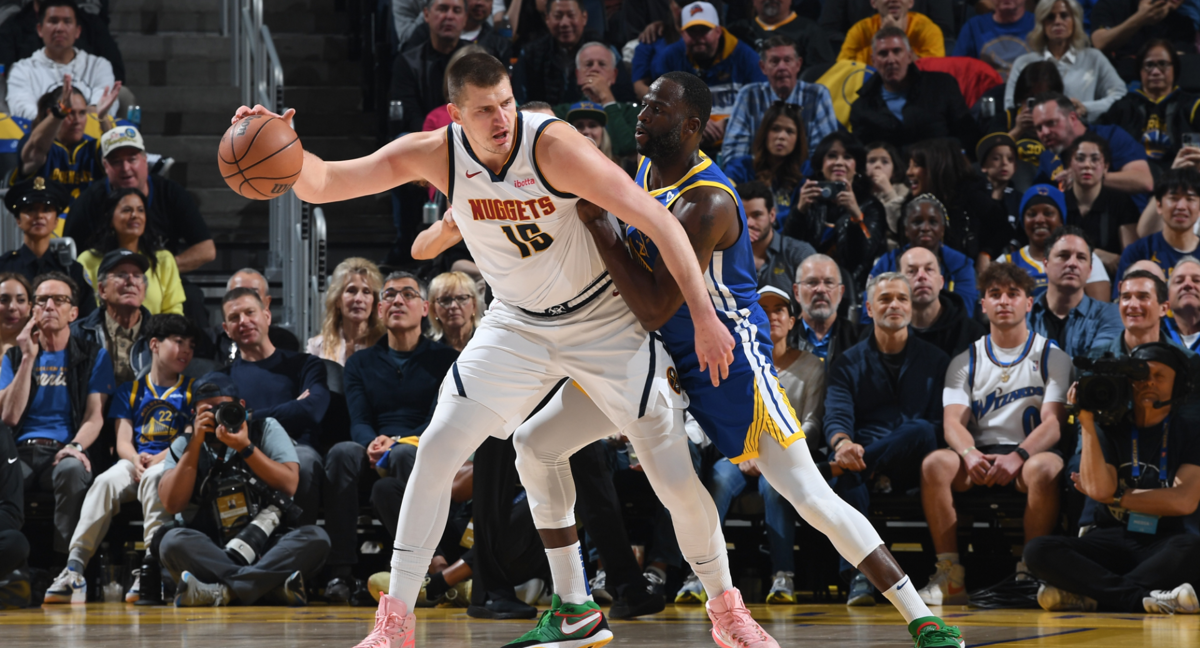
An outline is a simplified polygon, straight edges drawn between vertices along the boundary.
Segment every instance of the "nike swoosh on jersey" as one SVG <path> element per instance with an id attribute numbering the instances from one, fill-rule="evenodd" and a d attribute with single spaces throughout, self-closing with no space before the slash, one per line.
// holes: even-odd
<path id="1" fill-rule="evenodd" d="M 12 464 L 16 462 L 18 458 L 19 457 L 14 457 L 8 460 L 9 465 L 10 464 Z"/>
<path id="2" fill-rule="evenodd" d="M 600 613 L 596 612 L 586 617 L 575 623 L 569 623 L 565 617 L 562 621 L 561 626 L 562 632 L 567 635 L 573 634 L 588 625 L 592 623 L 600 618 Z"/>
<path id="3" fill-rule="evenodd" d="M 473 174 L 469 172 L 465 172 L 467 173 L 465 174 L 467 179 L 470 179 L 482 173 L 481 171 L 477 172 Z"/>

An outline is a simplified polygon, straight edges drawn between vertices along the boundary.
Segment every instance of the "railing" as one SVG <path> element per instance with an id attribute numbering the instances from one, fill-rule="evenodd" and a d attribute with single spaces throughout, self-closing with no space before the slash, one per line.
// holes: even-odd
<path id="1" fill-rule="evenodd" d="M 282 316 L 276 321 L 277 325 L 290 329 L 303 341 L 319 330 L 325 284 L 325 222 L 322 210 L 303 204 L 292 190 L 271 201 L 269 205 L 269 248 L 267 265 L 264 273 L 268 280 L 282 282 Z M 226 0 L 222 4 L 222 34 L 231 38 L 231 79 L 233 84 L 240 87 L 242 104 L 249 106 L 260 104 L 279 115 L 285 111 L 283 70 L 269 28 L 263 24 L 263 0 Z"/>

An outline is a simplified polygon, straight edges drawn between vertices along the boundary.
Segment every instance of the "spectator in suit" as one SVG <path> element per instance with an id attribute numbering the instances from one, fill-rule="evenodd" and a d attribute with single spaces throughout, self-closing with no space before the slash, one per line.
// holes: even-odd
<path id="1" fill-rule="evenodd" d="M 738 94 L 746 85 L 767 80 L 761 69 L 758 55 L 753 49 L 722 27 L 717 10 L 711 3 L 701 1 L 691 3 L 683 7 L 681 19 L 682 39 L 664 49 L 652 67 L 653 77 L 672 71 L 683 71 L 695 74 L 705 81 L 712 94 L 712 115 L 705 128 L 702 145 L 706 152 L 711 150 L 713 158 L 723 142 L 728 118 L 732 116 Z"/>
<path id="2" fill-rule="evenodd" d="M 951 75 L 938 72 L 922 72 L 914 63 L 916 57 L 907 37 L 899 27 L 890 26 L 877 30 L 871 42 L 871 62 L 879 72 L 862 85 L 857 99 L 850 107 L 850 126 L 853 133 L 864 141 L 884 140 L 903 148 L 920 141 L 942 137 L 954 137 L 963 142 L 976 142 L 979 138 L 977 124 L 970 114 L 957 81 Z"/>
<path id="3" fill-rule="evenodd" d="M 912 315 L 912 290 L 906 277 L 898 273 L 885 273 L 872 278 L 867 287 L 867 310 L 874 320 L 873 334 L 844 352 L 831 367 L 828 377 L 823 434 L 831 451 L 827 477 L 835 478 L 834 490 L 866 516 L 870 498 L 870 485 L 879 483 L 884 476 L 901 492 L 919 483 L 919 460 L 936 448 L 939 418 L 942 410 L 941 390 L 950 358 L 938 348 L 909 334 Z M 840 561 L 843 578 L 851 579 L 849 606 L 874 605 L 873 590 L 867 578 L 844 560 Z"/>
<path id="4" fill-rule="evenodd" d="M 746 214 L 748 229 L 758 274 L 758 287 L 771 285 L 788 295 L 798 268 L 805 259 L 817 253 L 810 244 L 785 236 L 775 230 L 776 211 L 773 204 L 773 196 L 766 184 L 758 181 L 750 181 L 738 185 L 737 190 Z"/>
<path id="5" fill-rule="evenodd" d="M 931 344 L 951 357 L 958 355 L 986 333 L 984 327 L 971 316 L 972 310 L 961 296 L 944 289 L 945 280 L 941 272 L 939 260 L 930 250 L 920 247 L 912 247 L 899 257 L 899 273 L 907 277 L 912 288 L 912 332 L 915 337 Z"/>
<path id="6" fill-rule="evenodd" d="M 105 203 L 104 211 L 108 225 L 95 233 L 77 260 L 83 268 L 85 278 L 94 291 L 99 292 L 100 267 L 109 253 L 120 250 L 141 254 L 149 261 L 149 270 L 145 277 L 145 306 L 151 314 L 168 313 L 183 314 L 185 297 L 174 255 L 162 247 L 160 236 L 150 230 L 146 211 L 147 199 L 137 188 L 122 188 L 114 191 Z"/>
<path id="7" fill-rule="evenodd" d="M 1039 61 L 1053 61 L 1062 76 L 1066 95 L 1071 97 L 1080 118 L 1089 122 L 1096 122 L 1119 99 L 1126 94 L 1126 86 L 1101 50 L 1088 46 L 1088 37 L 1082 26 L 1082 10 L 1076 0 L 1040 0 L 1035 11 L 1036 23 L 1028 38 L 1030 52 L 1016 59 L 1013 63 L 1006 91 L 1006 107 L 1012 107 L 1015 78 L 1027 64 Z"/>
<path id="8" fill-rule="evenodd" d="M 860 63 L 878 65 L 874 60 L 874 51 L 878 33 L 882 28 L 893 27 L 904 34 L 914 58 L 945 57 L 945 46 L 942 30 L 925 15 L 910 11 L 915 0 L 872 0 L 871 4 L 877 11 L 876 15 L 860 20 L 849 29 L 837 59 L 841 61 L 856 61 Z"/>
<path id="9" fill-rule="evenodd" d="M 99 179 L 101 172 L 101 143 L 84 133 L 87 120 L 87 108 L 81 92 L 71 86 L 69 76 L 64 85 L 49 91 L 37 100 L 38 115 L 30 132 L 18 146 L 20 151 L 20 164 L 10 179 L 10 183 L 38 176 L 63 184 L 73 199 Z M 102 120 L 102 128 L 111 128 L 113 123 L 106 115 Z M 115 98 L 115 93 L 107 93 L 100 103 L 107 105 L 107 100 Z M 55 232 L 62 230 L 56 222 Z"/>
<path id="10" fill-rule="evenodd" d="M 1025 38 L 1035 26 L 1035 15 L 1025 10 L 1025 0 L 999 0 L 994 3 L 994 11 L 968 19 L 961 29 L 951 56 L 977 58 L 989 64 L 1007 80 L 1015 59 L 1030 51 Z"/>
<path id="11" fill-rule="evenodd" d="M 63 83 L 65 75 L 70 75 L 74 86 L 82 91 L 86 106 L 96 107 L 100 113 L 115 118 L 119 107 L 115 95 L 119 87 L 110 61 L 76 47 L 76 41 L 81 37 L 81 28 L 78 18 L 78 8 L 73 0 L 41 0 L 37 32 L 45 46 L 27 58 L 17 61 L 7 73 L 7 101 L 10 114 L 32 120 L 38 116 L 37 105 L 39 97 Z M 111 100 L 101 98 L 111 93 Z"/>
<path id="12" fill-rule="evenodd" d="M 1091 299 L 1084 290 L 1095 258 L 1087 232 L 1074 224 L 1057 229 L 1046 243 L 1045 273 L 1047 281 L 1046 291 L 1034 301 L 1029 318 L 1030 327 L 1033 331 L 1054 342 L 1071 357 L 1083 355 L 1093 349 L 1105 347 L 1122 332 L 1122 326 L 1116 304 Z"/>
<path id="13" fill-rule="evenodd" d="M 1103 123 L 1119 126 L 1142 144 L 1152 167 L 1158 174 L 1170 168 L 1180 150 L 1184 134 L 1200 131 L 1200 97 L 1180 89 L 1176 84 L 1181 72 L 1179 55 L 1169 40 L 1154 39 L 1147 42 L 1138 52 L 1136 64 L 1142 88 L 1128 93 L 1116 102 L 1102 118 Z"/>
<path id="14" fill-rule="evenodd" d="M 30 317 L 32 305 L 32 284 L 22 275 L 9 272 L 0 273 L 0 355 L 17 345 L 16 339 L 24 329 Z"/>
<path id="15" fill-rule="evenodd" d="M 995 263 L 980 275 L 983 310 L 990 322 L 990 333 L 954 358 L 945 370 L 944 409 L 943 423 L 947 448 L 938 449 L 925 456 L 920 469 L 922 503 L 937 554 L 936 572 L 919 594 L 929 605 L 953 605 L 966 603 L 965 570 L 959 562 L 956 515 L 952 494 L 978 486 L 1015 489 L 1029 497 L 1023 520 L 1026 542 L 1053 532 L 1059 517 L 1059 479 L 1064 459 L 1055 449 L 1065 417 L 1065 402 L 1072 374 L 1071 358 L 1055 345 L 1028 328 L 1026 317 L 1032 305 L 1032 280 L 1023 270 L 1010 264 Z"/>
<path id="16" fill-rule="evenodd" d="M 64 265 L 58 254 L 49 253 L 50 243 L 59 220 L 59 215 L 70 202 L 69 194 L 61 184 L 36 177 L 11 187 L 5 197 L 6 205 L 16 218 L 18 227 L 22 232 L 23 243 L 20 248 L 0 256 L 0 272 L 16 273 L 31 282 L 39 275 L 52 271 L 58 271 L 72 277 L 83 288 L 80 297 L 81 304 L 87 305 L 80 310 L 85 315 L 93 311 L 95 303 L 90 286 L 85 283 L 82 266 L 76 261 Z"/>
<path id="17" fill-rule="evenodd" d="M 331 360 L 343 365 L 353 353 L 371 346 L 384 335 L 384 327 L 378 311 L 378 296 L 382 286 L 382 275 L 375 264 L 363 258 L 353 257 L 340 262 L 335 269 L 325 298 L 325 313 L 320 334 L 309 339 L 306 350 L 308 354 Z"/>
<path id="18" fill-rule="evenodd" d="M 1135 56 L 1142 46 L 1153 39 L 1163 39 L 1171 43 L 1171 50 L 1184 53 L 1196 53 L 1196 22 L 1182 11 L 1183 0 L 1167 0 L 1160 2 L 1145 2 L 1138 0 L 1098 0 L 1091 13 L 1092 39 L 1095 47 L 1111 56 L 1126 79 L 1131 81 L 1137 79 L 1137 71 L 1132 64 Z"/>
<path id="19" fill-rule="evenodd" d="M 60 273 L 53 272 L 40 276 L 34 283 L 34 312 L 15 346 L 6 352 L 0 370 L 0 420 L 9 427 L 16 443 L 26 491 L 51 492 L 55 497 L 53 549 L 65 554 L 71 536 L 79 520 L 82 503 L 93 478 L 90 460 L 86 452 L 99 436 L 103 422 L 104 405 L 115 389 L 111 361 L 103 347 L 72 336 L 69 325 L 77 316 L 73 280 Z"/>
<path id="20" fill-rule="evenodd" d="M 781 102 L 777 102 L 768 108 L 758 128 L 752 147 L 752 154 L 734 158 L 724 158 L 724 169 L 728 177 L 737 184 L 753 181 L 761 181 L 771 189 L 776 215 L 776 229 L 782 228 L 790 215 L 792 197 L 803 180 L 803 169 L 808 159 L 809 143 L 803 121 L 797 108 Z"/>
<path id="21" fill-rule="evenodd" d="M 1130 195 L 1105 186 L 1112 155 L 1108 142 L 1096 133 L 1088 132 L 1077 138 L 1063 150 L 1062 157 L 1069 174 L 1069 190 L 1065 192 L 1066 206 L 1065 222 L 1081 226 L 1091 241 L 1095 241 L 1096 252 L 1108 272 L 1115 274 L 1122 250 L 1137 239 L 1138 209 Z"/>
<path id="22" fill-rule="evenodd" d="M 257 294 L 267 310 L 271 310 L 272 298 L 269 292 L 269 283 L 260 272 L 252 268 L 244 268 L 234 273 L 227 282 L 226 288 L 227 292 L 236 288 L 250 288 Z M 219 325 L 211 334 L 215 343 L 215 360 L 221 365 L 231 364 L 238 356 L 237 346 Z M 268 336 L 272 344 L 277 348 L 292 352 L 301 352 L 301 346 L 297 337 L 287 329 L 272 325 L 268 329 Z"/>
<path id="23" fill-rule="evenodd" d="M 468 44 L 461 36 L 465 22 L 464 0 L 431 0 L 423 10 L 424 19 L 432 28 L 427 39 L 411 43 L 397 55 L 393 67 L 391 86 L 391 99 L 403 102 L 404 111 L 402 132 L 417 132 L 421 130 L 423 121 L 429 112 L 445 103 L 443 78 L 451 56 L 460 48 Z"/>
<path id="24" fill-rule="evenodd" d="M 785 0 L 753 0 L 755 18 L 735 21 L 729 27 L 729 31 L 741 40 L 761 52 L 767 40 L 777 36 L 790 39 L 794 44 L 801 61 L 809 65 L 820 65 L 834 62 L 835 55 L 830 45 L 828 36 L 811 19 L 798 15 Z"/>
<path id="25" fill-rule="evenodd" d="M 1170 316 L 1163 318 L 1163 327 L 1167 337 L 1173 343 L 1194 353 L 1200 346 L 1200 260 L 1190 255 L 1181 258 L 1172 269 L 1169 285 Z M 4 285 L 0 282 L 0 299 Z"/>
<path id="26" fill-rule="evenodd" d="M 753 143 L 759 128 L 766 118 L 766 113 L 779 104 L 790 104 L 800 117 L 796 127 L 804 126 L 807 144 L 817 143 L 839 128 L 829 93 L 824 86 L 799 80 L 798 76 L 803 60 L 795 42 L 782 35 L 768 37 L 759 47 L 760 67 L 768 81 L 748 84 L 738 91 L 721 150 L 722 159 L 726 164 L 740 157 L 753 154 Z"/>
<path id="27" fill-rule="evenodd" d="M 74 238 L 78 245 L 86 244 L 96 232 L 105 228 L 110 222 L 105 213 L 105 202 L 112 191 L 119 189 L 136 188 L 149 199 L 146 206 L 149 231 L 155 232 L 162 240 L 161 246 L 171 253 L 180 273 L 189 273 L 216 259 L 216 247 L 209 229 L 194 200 L 183 186 L 165 177 L 149 173 L 143 137 L 135 127 L 123 127 L 105 132 L 101 139 L 102 163 L 106 177 L 94 183 L 73 202 L 62 235 Z M 203 303 L 202 295 L 197 287 L 194 292 L 189 290 L 190 300 Z"/>

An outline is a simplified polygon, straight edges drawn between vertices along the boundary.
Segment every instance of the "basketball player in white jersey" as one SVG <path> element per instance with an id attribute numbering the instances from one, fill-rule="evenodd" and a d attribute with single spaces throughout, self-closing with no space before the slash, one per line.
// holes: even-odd
<path id="1" fill-rule="evenodd" d="M 958 559 L 957 520 L 951 493 L 965 491 L 975 486 L 1015 488 L 1029 497 L 1024 516 L 1025 541 L 1051 533 L 1059 511 L 1058 478 L 1063 468 L 1063 458 L 1054 449 L 1060 437 L 1060 425 L 1066 420 L 1065 403 L 1071 380 L 1071 358 L 1055 344 L 1028 328 L 1026 317 L 1032 306 L 1033 279 L 1023 269 L 1008 263 L 994 263 L 978 278 L 983 310 L 990 322 L 990 334 L 973 343 L 967 350 L 950 360 L 943 392 L 945 441 L 950 448 L 937 450 L 927 456 L 922 465 L 922 501 L 938 560 L 935 574 L 920 594 L 928 605 L 966 605 L 965 572 Z"/>
<path id="2" fill-rule="evenodd" d="M 657 493 L 671 513 L 685 558 L 701 563 L 716 559 L 704 553 L 720 529 L 715 507 L 692 469 L 681 419 L 686 400 L 669 383 L 675 370 L 665 349 L 645 332 L 613 288 L 591 237 L 574 209 L 578 198 L 587 199 L 646 232 L 657 245 L 693 312 L 696 350 L 714 385 L 727 376 L 734 339 L 716 315 L 691 246 L 678 221 L 572 127 L 551 117 L 517 112 L 505 66 L 487 54 L 468 54 L 447 70 L 452 126 L 404 136 L 363 159 L 327 163 L 308 152 L 295 191 L 301 199 L 319 204 L 374 194 L 411 181 L 426 180 L 448 196 L 457 213 L 424 231 L 413 246 L 414 258 L 431 258 L 463 239 L 497 298 L 443 383 L 434 417 L 421 439 L 410 488 L 403 499 L 392 565 L 390 594 L 382 595 L 374 629 L 360 648 L 407 648 L 415 645 L 413 606 L 446 520 L 452 480 L 459 466 L 488 435 L 507 437 L 562 379 L 569 376 L 632 442 Z M 238 109 L 235 120 L 252 113 L 273 115 L 260 106 Z"/>

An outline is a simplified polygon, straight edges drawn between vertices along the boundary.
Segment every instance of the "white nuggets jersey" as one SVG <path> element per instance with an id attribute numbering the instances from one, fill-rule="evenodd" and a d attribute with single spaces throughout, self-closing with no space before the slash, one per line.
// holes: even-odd
<path id="1" fill-rule="evenodd" d="M 447 129 L 449 156 L 449 200 L 454 208 L 455 219 L 471 255 L 496 297 L 506 304 L 537 313 L 560 313 L 608 284 L 607 273 L 590 234 L 576 214 L 577 197 L 556 190 L 545 181 L 535 155 L 536 142 L 548 125 L 561 120 L 547 115 L 518 112 L 510 157 L 497 175 L 479 161 L 461 126 L 452 123 Z"/>
<path id="2" fill-rule="evenodd" d="M 1022 347 L 1005 349 L 993 346 L 990 335 L 984 336 L 952 360 L 947 370 L 943 399 L 943 405 L 967 405 L 973 413 L 969 428 L 978 447 L 1020 444 L 1041 422 L 1041 409 L 1044 402 L 1065 402 L 1070 383 L 1071 363 L 1069 356 L 1044 336 L 1032 332 Z"/>

